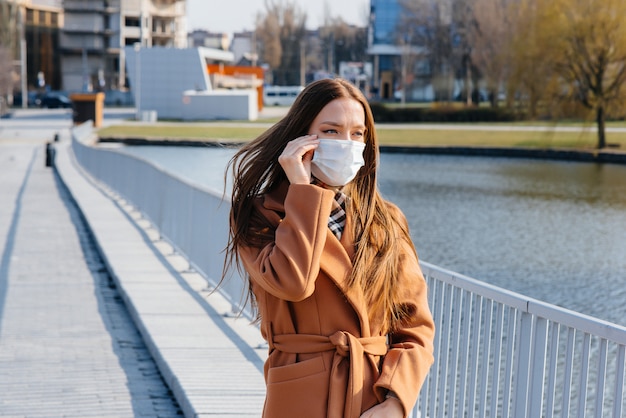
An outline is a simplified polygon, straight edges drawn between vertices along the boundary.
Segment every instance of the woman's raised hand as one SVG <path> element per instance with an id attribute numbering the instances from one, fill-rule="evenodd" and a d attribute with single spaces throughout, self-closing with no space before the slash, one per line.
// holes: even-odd
<path id="1" fill-rule="evenodd" d="M 309 184 L 311 180 L 311 161 L 313 154 L 319 143 L 316 135 L 307 135 L 296 138 L 288 143 L 282 153 L 278 158 L 279 163 L 285 172 L 286 175 L 291 184 Z"/>

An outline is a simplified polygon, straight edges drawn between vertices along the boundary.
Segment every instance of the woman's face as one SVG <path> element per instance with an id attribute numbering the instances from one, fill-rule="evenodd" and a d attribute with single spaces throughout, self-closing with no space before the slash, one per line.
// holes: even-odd
<path id="1" fill-rule="evenodd" d="M 324 139 L 351 140 L 364 142 L 366 130 L 365 123 L 365 113 L 361 104 L 356 100 L 349 98 L 338 98 L 328 103 L 320 112 L 311 124 L 308 134 L 315 135 L 319 138 Z"/>

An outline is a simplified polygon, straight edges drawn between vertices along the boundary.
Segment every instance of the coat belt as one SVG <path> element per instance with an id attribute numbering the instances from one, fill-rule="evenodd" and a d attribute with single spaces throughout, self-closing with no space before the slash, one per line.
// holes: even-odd
<path id="1" fill-rule="evenodd" d="M 330 336 L 302 334 L 291 334 L 273 335 L 273 347 L 280 351 L 293 354 L 308 354 L 335 350 L 330 376 L 328 411 L 328 418 L 359 418 L 362 402 L 365 359 L 364 353 L 381 356 L 387 353 L 387 339 L 383 336 L 358 338 L 346 331 L 339 331 Z M 349 370 L 339 365 L 346 361 L 347 357 L 349 362 Z M 343 386 L 345 393 L 345 402 L 341 395 Z"/>

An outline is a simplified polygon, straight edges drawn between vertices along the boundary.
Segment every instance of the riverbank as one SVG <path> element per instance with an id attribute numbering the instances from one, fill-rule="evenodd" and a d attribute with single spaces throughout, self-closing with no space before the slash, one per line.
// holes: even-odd
<path id="1" fill-rule="evenodd" d="M 607 134 L 610 146 L 602 150 L 595 149 L 595 131 L 588 126 L 578 125 L 556 126 L 499 125 L 495 124 L 468 124 L 434 125 L 408 124 L 396 125 L 382 124 L 377 126 L 381 152 L 525 158 L 626 164 L 626 129 L 622 126 L 608 127 Z M 99 143 L 122 143 L 128 145 L 189 146 L 205 147 L 210 146 L 227 147 L 240 145 L 257 136 L 269 127 L 271 123 L 220 122 L 206 123 L 185 123 L 159 122 L 154 124 L 128 123 L 108 127 L 98 131 Z"/>

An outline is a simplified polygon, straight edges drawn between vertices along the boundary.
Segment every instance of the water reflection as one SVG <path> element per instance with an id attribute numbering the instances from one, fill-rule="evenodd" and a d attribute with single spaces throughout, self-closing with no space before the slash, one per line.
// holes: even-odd
<path id="1" fill-rule="evenodd" d="M 419 255 L 421 259 L 513 291 L 626 326 L 626 166 L 478 157 L 382 154 L 379 182 L 383 194 L 401 207 L 407 216 Z M 124 151 L 145 157 L 190 180 L 222 191 L 225 164 L 233 150 L 202 148 L 126 147 Z"/>
<path id="2" fill-rule="evenodd" d="M 386 196 L 397 203 L 407 214 L 419 254 L 422 259 L 520 293 L 618 323 L 626 324 L 626 167 L 618 166 L 526 160 L 400 155 L 383 155 L 380 185 Z"/>

